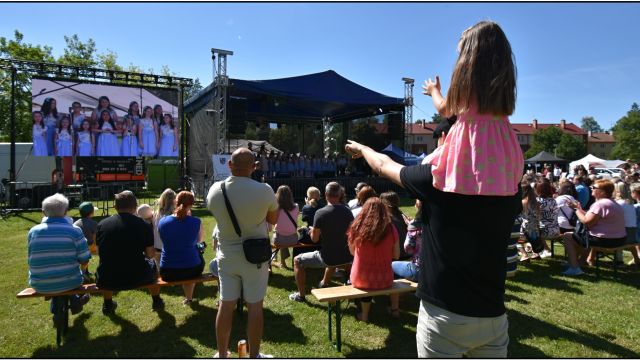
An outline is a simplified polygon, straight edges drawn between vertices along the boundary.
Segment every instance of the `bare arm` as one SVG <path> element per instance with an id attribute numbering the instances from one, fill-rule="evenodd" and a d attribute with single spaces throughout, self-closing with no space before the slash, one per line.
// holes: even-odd
<path id="1" fill-rule="evenodd" d="M 321 230 L 315 227 L 311 227 L 311 231 L 310 235 L 311 239 L 314 243 L 316 243 L 320 240 Z"/>
<path id="2" fill-rule="evenodd" d="M 597 224 L 600 218 L 600 215 L 590 212 L 584 211 L 581 206 L 579 202 L 575 202 L 572 207 L 574 207 L 578 220 L 589 228 L 590 228 Z"/>
<path id="3" fill-rule="evenodd" d="M 400 256 L 400 249 L 399 240 L 396 236 L 396 238 L 393 243 L 393 250 L 392 259 L 394 260 L 398 260 Z"/>
<path id="4" fill-rule="evenodd" d="M 156 252 L 154 247 L 152 246 L 150 246 L 145 248 L 145 254 L 147 258 L 154 258 Z"/>
<path id="5" fill-rule="evenodd" d="M 430 79 L 426 80 L 423 86 L 423 94 L 432 97 L 433 102 L 434 106 L 440 115 L 444 117 L 450 117 L 451 115 L 446 110 L 446 101 L 441 93 L 441 86 L 439 76 L 436 76 L 435 82 Z"/>
<path id="6" fill-rule="evenodd" d="M 274 225 L 277 223 L 278 217 L 278 210 L 280 209 L 277 209 L 273 211 L 270 211 L 267 213 L 266 220 L 269 224 Z"/>
<path id="7" fill-rule="evenodd" d="M 200 228 L 198 236 L 198 241 L 196 242 L 200 243 L 204 241 L 204 228 L 202 223 L 201 221 Z"/>
<path id="8" fill-rule="evenodd" d="M 345 147 L 346 151 L 351 154 L 353 158 L 363 157 L 372 169 L 381 176 L 385 177 L 397 184 L 403 187 L 400 177 L 400 172 L 404 166 L 395 162 L 391 158 L 386 155 L 379 153 L 368 147 L 348 139 Z"/>

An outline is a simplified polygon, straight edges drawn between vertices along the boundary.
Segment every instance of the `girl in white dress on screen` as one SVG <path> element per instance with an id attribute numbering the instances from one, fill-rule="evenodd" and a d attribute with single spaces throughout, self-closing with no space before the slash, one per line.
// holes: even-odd
<path id="1" fill-rule="evenodd" d="M 163 122 L 164 117 L 163 114 L 163 109 L 161 105 L 157 104 L 153 106 L 153 115 L 152 117 L 158 128 L 159 130 Z"/>
<path id="2" fill-rule="evenodd" d="M 72 105 L 72 109 L 71 118 L 73 130 L 76 134 L 81 130 L 82 124 L 85 118 L 85 116 L 82 112 L 82 107 L 81 103 L 77 102 L 73 102 Z"/>
<path id="3" fill-rule="evenodd" d="M 57 104 L 55 99 L 51 98 L 46 98 L 43 103 L 41 110 L 42 112 L 44 125 L 46 126 L 47 132 L 46 138 L 47 144 L 47 150 L 48 156 L 54 156 L 54 139 L 56 131 L 58 127 L 60 118 L 57 109 Z"/>
<path id="4" fill-rule="evenodd" d="M 91 125 L 89 120 L 85 119 L 81 124 L 80 130 L 77 133 L 76 156 L 93 156 L 94 152 L 94 137 L 91 131 Z"/>
<path id="5" fill-rule="evenodd" d="M 131 115 L 127 115 L 124 119 L 123 134 L 121 146 L 121 156 L 132 156 L 137 157 L 139 154 L 139 149 L 137 137 L 137 129 L 138 127 L 134 121 Z"/>
<path id="6" fill-rule="evenodd" d="M 155 157 L 157 154 L 159 146 L 158 129 L 156 122 L 152 119 L 153 111 L 151 107 L 145 106 L 143 110 L 143 118 L 140 120 L 138 128 L 138 141 L 140 149 L 140 155 L 143 156 Z"/>
<path id="7" fill-rule="evenodd" d="M 178 129 L 174 126 L 173 119 L 171 114 L 165 114 L 163 121 L 164 122 L 160 129 L 161 137 L 161 142 L 159 156 L 170 157 L 178 157 Z"/>
<path id="8" fill-rule="evenodd" d="M 139 121 L 142 117 L 140 113 L 140 110 L 138 102 L 134 101 L 130 102 L 129 107 L 127 113 L 128 117 L 132 120 L 132 124 L 136 126 L 136 129 L 139 123 Z M 137 134 L 137 132 L 134 133 Z"/>
<path id="9" fill-rule="evenodd" d="M 33 143 L 33 156 L 48 156 L 47 145 L 47 130 L 45 125 L 43 121 L 43 114 L 39 111 L 35 111 L 32 113 L 33 121 L 32 131 Z"/>
<path id="10" fill-rule="evenodd" d="M 99 135 L 97 142 L 96 156 L 120 156 L 120 151 L 117 140 L 115 123 L 108 110 L 103 110 L 100 115 L 100 118 L 97 129 L 94 129 L 94 133 L 98 133 Z"/>
<path id="11" fill-rule="evenodd" d="M 73 132 L 71 128 L 71 123 L 70 119 L 68 115 L 64 115 L 60 122 L 58 129 L 56 129 L 55 140 L 55 155 L 57 156 L 64 157 L 73 156 Z"/>

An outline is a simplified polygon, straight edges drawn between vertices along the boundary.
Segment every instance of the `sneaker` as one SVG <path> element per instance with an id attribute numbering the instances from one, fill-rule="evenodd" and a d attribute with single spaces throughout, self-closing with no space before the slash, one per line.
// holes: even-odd
<path id="1" fill-rule="evenodd" d="M 306 302 L 306 301 L 305 297 L 302 297 L 299 292 L 296 292 L 291 294 L 290 293 L 289 298 L 290 300 L 298 302 Z"/>
<path id="2" fill-rule="evenodd" d="M 105 302 L 102 307 L 102 311 L 104 315 L 109 315 L 114 314 L 117 307 L 117 305 L 116 301 L 111 301 L 110 306 L 109 304 Z"/>
<path id="3" fill-rule="evenodd" d="M 274 358 L 274 356 L 269 354 L 259 353 L 257 357 L 255 358 Z"/>
<path id="4" fill-rule="evenodd" d="M 578 276 L 584 274 L 580 267 L 574 267 L 576 268 L 570 267 L 567 270 L 562 273 L 563 275 L 568 276 Z"/>
<path id="5" fill-rule="evenodd" d="M 152 306 L 152 310 L 155 311 L 163 310 L 165 305 L 163 299 L 159 297 L 154 297 L 156 298 L 151 298 L 153 299 Z"/>
<path id="6" fill-rule="evenodd" d="M 72 314 L 77 314 L 81 312 L 83 308 L 84 305 L 89 302 L 90 298 L 90 294 L 85 294 L 79 298 L 78 302 L 75 306 L 71 306 L 70 309 Z"/>
<path id="7" fill-rule="evenodd" d="M 552 255 L 552 254 L 549 250 L 545 250 L 541 253 L 540 254 L 540 258 L 544 258 L 551 257 Z"/>

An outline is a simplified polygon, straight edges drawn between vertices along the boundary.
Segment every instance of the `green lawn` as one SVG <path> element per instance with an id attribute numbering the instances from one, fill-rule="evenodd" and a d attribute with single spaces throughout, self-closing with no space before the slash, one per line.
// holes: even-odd
<path id="1" fill-rule="evenodd" d="M 215 351 L 215 296 L 217 292 L 212 283 L 197 286 L 195 296 L 201 300 L 193 309 L 181 306 L 181 288 L 165 288 L 162 293 L 167 309 L 159 313 L 151 312 L 151 298 L 146 291 L 124 291 L 116 295 L 119 306 L 114 317 L 108 318 L 101 314 L 101 297 L 93 297 L 80 315 L 71 315 L 69 332 L 65 344 L 59 350 L 55 346 L 55 332 L 46 302 L 41 298 L 17 300 L 15 294 L 27 286 L 26 235 L 30 227 L 39 222 L 41 214 L 35 212 L 19 214 L 0 220 L 0 248 L 4 249 L 0 268 L 0 357 L 61 357 L 65 358 L 90 357 L 169 357 L 173 358 L 211 357 Z M 580 278 L 561 277 L 561 248 L 557 247 L 556 259 L 534 260 L 531 264 L 519 265 L 517 276 L 507 281 L 507 302 L 510 330 L 509 356 L 533 358 L 544 357 L 640 357 L 640 273 L 625 266 L 615 280 L 611 268 L 605 267 L 600 281 L 596 281 L 593 269 Z M 341 357 L 416 358 L 415 341 L 418 301 L 413 295 L 402 296 L 400 320 L 393 320 L 386 314 L 387 298 L 378 298 L 373 306 L 369 324 L 356 323 L 354 305 L 347 308 L 343 323 L 343 353 L 339 354 L 328 344 L 326 307 L 309 296 L 309 304 L 293 303 L 287 297 L 295 288 L 292 270 L 274 269 L 265 301 L 265 318 L 263 352 L 273 354 L 277 357 Z M 231 342 L 245 338 L 245 319 L 235 318 Z M 198 209 L 193 212 L 203 219 L 208 235 L 213 230 L 214 220 L 207 211 Z M 321 278 L 321 272 L 309 270 L 308 284 L 315 284 Z M 403 210 L 412 216 L 416 211 L 405 200 Z M 205 253 L 208 261 L 214 256 L 210 245 Z M 91 263 L 91 271 L 95 270 L 98 261 L 94 258 Z"/>

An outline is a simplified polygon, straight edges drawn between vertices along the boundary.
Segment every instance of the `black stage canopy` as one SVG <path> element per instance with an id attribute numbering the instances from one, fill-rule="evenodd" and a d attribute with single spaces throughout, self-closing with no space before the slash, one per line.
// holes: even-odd
<path id="1" fill-rule="evenodd" d="M 549 153 L 544 151 L 541 151 L 541 152 L 525 161 L 527 163 L 563 163 L 568 162 L 565 160 L 557 157 L 552 154 Z"/>
<path id="2" fill-rule="evenodd" d="M 324 118 L 328 118 L 332 122 L 342 122 L 373 115 L 395 112 L 400 112 L 404 110 L 404 99 L 387 96 L 366 88 L 347 79 L 332 70 L 294 77 L 266 80 L 250 80 L 230 79 L 228 90 L 230 113 L 236 112 L 242 102 L 242 109 L 246 109 L 247 117 L 263 116 L 271 120 L 282 120 L 289 119 L 315 121 L 320 121 Z M 194 113 L 211 101 L 216 87 L 212 84 L 186 102 L 184 111 Z"/>

